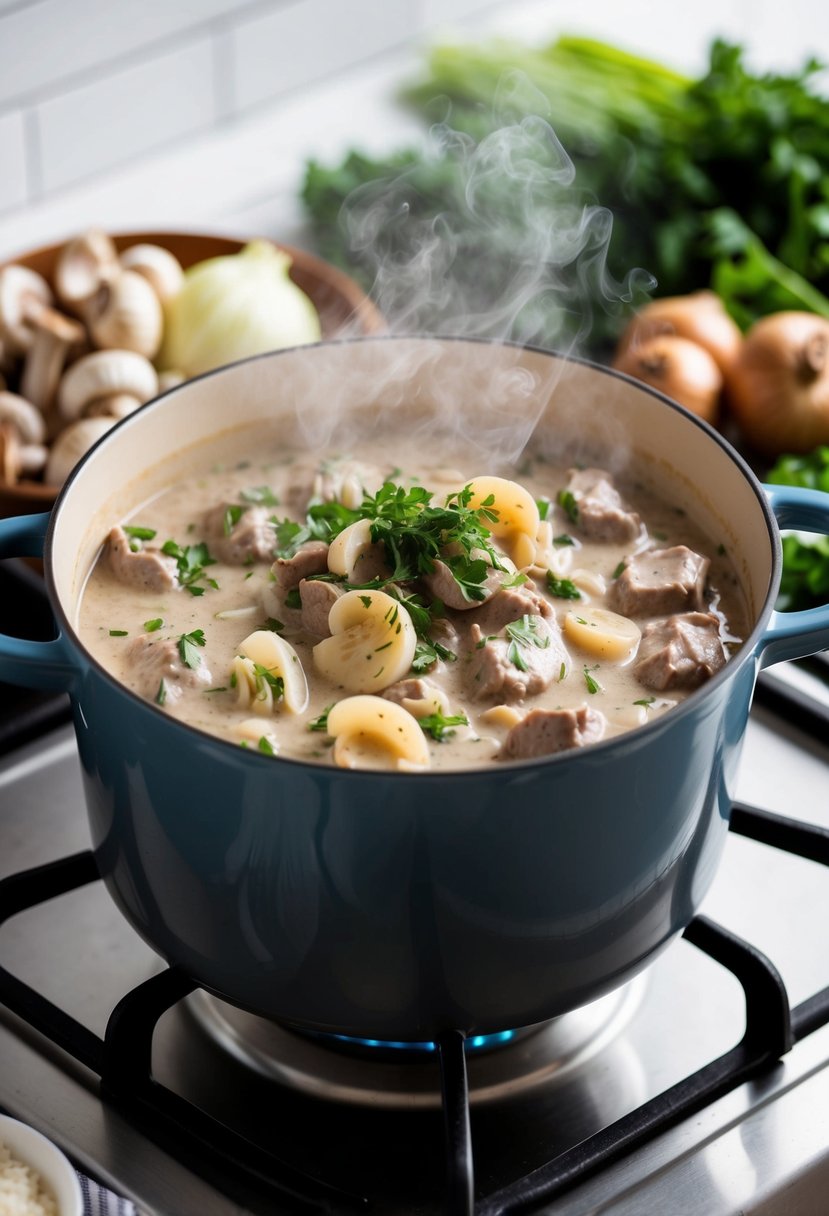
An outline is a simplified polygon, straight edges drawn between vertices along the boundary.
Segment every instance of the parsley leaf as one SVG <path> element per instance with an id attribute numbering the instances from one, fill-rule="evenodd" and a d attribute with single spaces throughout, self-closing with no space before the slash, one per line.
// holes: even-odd
<path id="1" fill-rule="evenodd" d="M 128 636 L 128 630 L 109 629 L 109 637 L 121 637 Z"/>
<path id="2" fill-rule="evenodd" d="M 178 650 L 183 664 L 190 669 L 194 669 L 200 666 L 202 660 L 197 648 L 205 646 L 206 642 L 202 629 L 196 629 L 190 633 L 181 635 L 178 640 Z"/>
<path id="3" fill-rule="evenodd" d="M 124 525 L 123 530 L 128 537 L 139 540 L 152 540 L 157 534 L 156 530 L 150 528 L 132 525 Z"/>
<path id="4" fill-rule="evenodd" d="M 206 568 L 216 563 L 216 559 L 211 556 L 205 542 L 183 547 L 170 538 L 162 547 L 162 552 L 176 560 L 179 584 L 195 596 L 203 595 L 206 587 L 202 585 L 203 582 L 214 589 L 218 589 L 218 585 L 214 579 L 206 577 L 205 572 Z"/>
<path id="5" fill-rule="evenodd" d="M 445 715 L 439 710 L 434 713 L 418 719 L 419 723 L 424 733 L 429 734 L 435 741 L 444 742 L 456 732 L 451 728 L 461 725 L 468 725 L 468 719 L 465 714 Z"/>
<path id="6" fill-rule="evenodd" d="M 327 731 L 328 714 L 333 707 L 333 703 L 325 708 L 317 717 L 309 721 L 308 726 L 308 730 L 314 732 L 319 732 L 323 733 Z"/>
<path id="7" fill-rule="evenodd" d="M 563 489 L 557 495 L 557 503 L 564 510 L 568 517 L 574 524 L 578 524 L 580 515 L 579 505 L 573 493 L 569 490 Z"/>
<path id="8" fill-rule="evenodd" d="M 160 618 L 153 618 L 144 622 L 143 627 L 146 632 L 150 633 L 158 631 L 164 624 L 163 618 L 159 617 Z"/>
<path id="9" fill-rule="evenodd" d="M 585 666 L 583 670 L 584 677 L 588 693 L 595 694 L 601 690 L 601 685 L 592 677 L 590 670 Z M 595 666 L 592 670 L 596 670 Z"/>
<path id="10" fill-rule="evenodd" d="M 241 491 L 239 496 L 244 503 L 268 506 L 275 506 L 279 505 L 279 499 L 267 485 L 247 488 Z"/>
<path id="11" fill-rule="evenodd" d="M 546 582 L 547 588 L 553 596 L 564 599 L 573 600 L 577 600 L 582 598 L 581 593 L 574 583 L 569 579 L 560 579 L 553 575 L 552 571 L 548 570 L 546 573 Z"/>
<path id="12" fill-rule="evenodd" d="M 258 750 L 262 753 L 271 756 L 276 755 L 276 751 L 273 745 L 267 737 L 263 735 L 258 739 Z"/>
<path id="13" fill-rule="evenodd" d="M 247 507 L 236 504 L 228 505 L 225 510 L 223 518 L 223 532 L 225 536 L 230 536 L 233 529 L 239 522 Z"/>

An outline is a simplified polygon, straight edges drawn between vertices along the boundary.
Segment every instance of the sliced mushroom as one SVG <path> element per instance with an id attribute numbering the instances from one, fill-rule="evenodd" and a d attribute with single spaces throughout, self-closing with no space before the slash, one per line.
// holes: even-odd
<path id="1" fill-rule="evenodd" d="M 48 451 L 44 445 L 46 429 L 42 415 L 30 402 L 14 393 L 0 391 L 0 477 L 5 484 L 13 485 L 23 476 L 36 474 L 45 466 Z"/>
<path id="2" fill-rule="evenodd" d="M 32 323 L 44 308 L 51 305 L 53 301 L 52 291 L 44 278 L 28 268 L 11 263 L 0 270 L 0 336 L 6 353 L 13 356 L 25 353 L 29 348 L 33 339 Z"/>
<path id="3" fill-rule="evenodd" d="M 133 397 L 142 404 L 156 395 L 158 390 L 158 378 L 154 367 L 144 356 L 130 350 L 103 350 L 86 355 L 69 368 L 59 386 L 57 402 L 59 412 L 64 419 L 76 420 L 95 400 L 123 395 Z"/>
<path id="4" fill-rule="evenodd" d="M 176 295 L 182 285 L 183 269 L 177 258 L 168 250 L 160 246 L 151 244 L 138 244 L 129 247 L 121 254 L 120 261 L 122 268 L 141 274 L 149 282 L 159 299 L 164 302 Z"/>
<path id="5" fill-rule="evenodd" d="M 71 347 L 80 345 L 85 340 L 85 331 L 82 325 L 50 307 L 44 307 L 32 322 L 33 340 L 27 353 L 20 384 L 22 395 L 45 413 L 51 408 Z"/>
<path id="6" fill-rule="evenodd" d="M 101 286 L 120 275 L 121 271 L 116 248 L 109 236 L 98 230 L 90 230 L 65 244 L 58 258 L 54 275 L 55 290 L 61 302 L 72 312 L 82 314 L 86 306 L 100 290 Z"/>
<path id="7" fill-rule="evenodd" d="M 85 309 L 85 318 L 93 343 L 101 348 L 130 350 L 151 358 L 159 351 L 163 330 L 163 313 L 160 300 L 146 278 L 134 271 L 124 270 L 117 279 L 103 284 Z"/>
<path id="8" fill-rule="evenodd" d="M 116 422 L 115 418 L 105 417 L 79 419 L 64 430 L 57 438 L 51 448 L 45 470 L 44 479 L 48 485 L 61 486 L 79 461 L 89 450 Z"/>

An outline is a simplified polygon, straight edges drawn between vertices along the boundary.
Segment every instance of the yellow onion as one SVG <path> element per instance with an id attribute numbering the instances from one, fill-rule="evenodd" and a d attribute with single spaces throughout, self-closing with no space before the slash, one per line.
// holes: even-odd
<path id="1" fill-rule="evenodd" d="M 663 393 L 709 423 L 715 423 L 718 417 L 720 397 L 723 386 L 723 376 L 712 356 L 704 348 L 685 338 L 663 333 L 641 344 L 631 345 L 616 355 L 613 362 L 614 368 L 638 379 Z"/>
<path id="2" fill-rule="evenodd" d="M 159 363 L 161 370 L 174 369 L 189 377 L 247 357 L 273 350 L 318 341 L 321 335 L 320 320 L 312 301 L 289 277 L 291 256 L 268 241 L 258 240 L 248 243 L 239 253 L 212 258 L 190 267 L 184 274 L 181 288 L 165 305 L 165 332 Z"/>
<path id="3" fill-rule="evenodd" d="M 723 375 L 727 376 L 738 354 L 742 341 L 742 334 L 737 324 L 726 310 L 719 296 L 711 290 L 701 290 L 685 295 L 654 299 L 642 308 L 630 321 L 618 344 L 617 355 L 621 356 L 631 347 L 637 348 L 656 337 L 669 334 L 688 339 L 703 347 L 713 358 Z"/>
<path id="4" fill-rule="evenodd" d="M 782 311 L 760 319 L 748 331 L 739 357 L 728 379 L 728 397 L 730 406 L 745 440 L 759 452 L 775 456 L 783 452 L 802 453 L 829 442 L 829 320 L 810 312 Z"/>

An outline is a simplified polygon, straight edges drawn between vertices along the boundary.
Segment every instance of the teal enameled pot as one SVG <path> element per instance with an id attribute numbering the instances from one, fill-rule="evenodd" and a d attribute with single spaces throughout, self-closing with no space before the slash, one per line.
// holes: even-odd
<path id="1" fill-rule="evenodd" d="M 674 404 L 628 378 L 546 352 L 464 339 L 368 338 L 278 352 L 228 367 L 176 388 L 118 424 L 79 465 L 50 514 L 0 521 L 0 555 L 42 555 L 59 636 L 46 644 L 0 637 L 0 679 L 70 691 L 94 848 L 108 888 L 127 919 L 149 944 L 208 990 L 248 1011 L 298 1027 L 380 1039 L 425 1040 L 450 1027 L 482 1033 L 533 1024 L 591 1001 L 636 975 L 688 925 L 712 881 L 724 843 L 739 757 L 758 669 L 829 646 L 829 606 L 789 615 L 773 611 L 782 566 L 779 527 L 829 532 L 829 495 L 760 485 L 741 458 L 718 434 Z M 454 773 L 396 774 L 351 771 L 258 754 L 181 724 L 116 682 L 79 643 L 74 621 L 85 579 L 109 525 L 172 479 L 181 454 L 201 438 L 271 418 L 287 441 L 321 453 L 388 425 L 399 435 L 400 465 L 413 445 L 439 447 L 462 435 L 469 468 L 483 471 L 493 453 L 518 455 L 530 433 L 576 460 L 601 448 L 613 469 L 628 467 L 665 491 L 729 549 L 745 591 L 753 626 L 741 649 L 709 683 L 663 717 L 621 736 L 566 754 Z"/>

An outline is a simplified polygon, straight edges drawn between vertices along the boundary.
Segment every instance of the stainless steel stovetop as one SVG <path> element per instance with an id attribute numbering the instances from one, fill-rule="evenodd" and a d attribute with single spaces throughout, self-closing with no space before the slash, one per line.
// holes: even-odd
<path id="1" fill-rule="evenodd" d="M 515 1182 L 732 1050 L 745 1030 L 745 999 L 735 976 L 684 938 L 660 956 L 640 981 L 584 1011 L 488 1053 L 468 1054 L 478 1211 L 637 1216 L 682 1212 L 683 1216 L 815 1216 L 826 1211 L 829 1191 L 829 1023 L 805 1035 L 780 1059 L 683 1120 L 625 1153 L 576 1186 L 524 1207 L 515 1197 Z M 0 1107 L 41 1129 L 92 1175 L 133 1200 L 146 1216 L 229 1216 L 237 1214 L 374 1211 L 390 1216 L 432 1216 L 446 1211 L 443 1134 L 437 1061 L 427 1052 L 414 1062 L 349 1055 L 260 1022 L 196 993 L 163 1014 L 151 1042 L 154 1079 L 297 1169 L 323 1179 L 334 1191 L 305 1204 L 261 1187 L 206 1150 L 185 1161 L 155 1142 L 156 1127 L 138 1131 L 114 1103 L 101 1099 L 98 1076 L 0 1004 Z M 165 967 L 128 926 L 99 882 L 91 882 L 13 916 L 0 926 L 0 965 L 101 1038 L 121 996 Z M 794 1007 L 829 985 L 829 868 L 732 833 L 704 914 L 764 952 L 779 970 Z M 90 847 L 72 728 L 63 725 L 12 750 L 0 760 L 0 879 Z M 738 793 L 744 802 L 829 828 L 829 737 L 817 741 L 759 704 L 751 712 Z M 829 682 L 790 666 L 767 679 L 768 696 L 781 679 L 829 706 Z"/>

